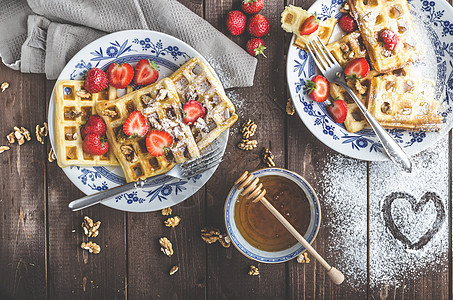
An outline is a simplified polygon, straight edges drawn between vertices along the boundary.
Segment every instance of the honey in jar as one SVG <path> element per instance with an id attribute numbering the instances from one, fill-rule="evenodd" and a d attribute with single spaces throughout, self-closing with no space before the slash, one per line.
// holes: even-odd
<path id="1" fill-rule="evenodd" d="M 237 228 L 246 241 L 255 248 L 265 251 L 280 251 L 285 250 L 295 245 L 297 241 L 291 234 L 261 202 L 253 203 L 251 199 L 239 195 L 235 205 L 235 210 L 234 217 Z M 306 194 L 298 185 L 289 179 L 279 176 L 272 175 L 260 177 L 260 181 L 266 191 L 265 197 L 294 227 L 299 232 L 304 236 L 309 226 L 311 213 L 309 203 Z"/>

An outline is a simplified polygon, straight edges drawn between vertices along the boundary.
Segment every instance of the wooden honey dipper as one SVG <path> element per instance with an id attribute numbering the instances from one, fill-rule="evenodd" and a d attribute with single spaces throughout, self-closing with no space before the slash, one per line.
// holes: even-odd
<path id="1" fill-rule="evenodd" d="M 338 270 L 327 263 L 317 252 L 304 238 L 285 218 L 265 197 L 266 191 L 263 187 L 263 185 L 258 178 L 246 171 L 245 171 L 239 179 L 235 183 L 239 191 L 243 190 L 240 195 L 252 200 L 253 203 L 261 202 L 280 222 L 305 248 L 326 270 L 327 274 L 334 283 L 338 285 L 344 281 L 344 275 Z"/>

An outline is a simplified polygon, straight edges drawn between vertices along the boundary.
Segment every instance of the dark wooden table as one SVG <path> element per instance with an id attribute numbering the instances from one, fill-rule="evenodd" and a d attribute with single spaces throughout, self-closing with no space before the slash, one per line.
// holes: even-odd
<path id="1" fill-rule="evenodd" d="M 370 263 L 373 223 L 369 219 L 378 208 L 376 204 L 374 180 L 378 163 L 361 162 L 345 158 L 346 163 L 355 164 L 359 187 L 356 191 L 365 209 L 350 213 L 362 214 L 367 238 L 360 254 L 366 256 L 367 269 L 364 283 L 352 284 L 348 278 L 342 286 L 336 286 L 331 283 L 320 266 L 313 260 L 308 264 L 298 264 L 295 260 L 275 265 L 259 264 L 245 257 L 233 247 L 225 249 L 218 244 L 207 245 L 200 238 L 200 229 L 205 225 L 215 226 L 224 231 L 223 209 L 226 196 L 234 181 L 244 170 L 252 170 L 264 167 L 259 155 L 263 146 L 271 147 L 277 165 L 294 171 L 305 177 L 319 193 L 323 214 L 322 226 L 313 246 L 334 265 L 341 265 L 342 256 L 331 253 L 331 233 L 334 221 L 320 183 L 328 179 L 322 169 L 336 153 L 316 139 L 297 116 L 288 116 L 285 112 L 285 104 L 288 97 L 285 71 L 286 57 L 290 36 L 280 29 L 280 14 L 288 3 L 308 8 L 313 1 L 267 0 L 262 13 L 271 21 L 271 36 L 266 38 L 267 58 L 260 57 L 253 87 L 235 90 L 237 101 L 242 102 L 236 127 L 249 117 L 258 124 L 257 138 L 260 144 L 254 151 L 244 152 L 236 148 L 240 135 L 230 135 L 225 160 L 204 188 L 187 200 L 173 208 L 174 213 L 182 218 L 181 224 L 173 229 L 165 228 L 162 213 L 126 213 L 99 205 L 73 214 L 67 207 L 68 202 L 83 195 L 69 180 L 55 162 L 50 164 L 46 159 L 51 144 L 41 145 L 35 140 L 20 147 L 13 145 L 11 150 L 0 155 L 2 170 L 0 177 L 0 299 L 252 299 L 325 299 L 403 298 L 416 299 L 447 299 L 452 297 L 451 221 L 451 135 L 442 144 L 443 149 L 442 163 L 448 165 L 445 172 L 448 209 L 447 216 L 449 230 L 446 235 L 449 250 L 440 265 L 426 266 L 421 276 L 402 275 L 399 284 L 370 285 Z M 0 82 L 9 81 L 11 86 L 0 96 L 1 111 L 0 134 L 5 145 L 4 137 L 16 126 L 23 126 L 33 131 L 35 126 L 47 120 L 47 109 L 54 82 L 46 80 L 45 75 L 23 74 L 0 65 Z M 226 34 L 225 17 L 228 11 L 239 8 L 239 1 L 183 0 L 184 4 Z M 94 241 L 103 246 L 99 255 L 89 254 L 78 247 L 85 238 L 80 225 L 85 214 L 102 222 L 100 234 Z M 157 239 L 167 235 L 174 244 L 175 254 L 171 258 L 165 257 L 160 251 Z M 251 264 L 259 266 L 260 277 L 246 275 Z M 174 275 L 169 277 L 168 270 L 176 263 L 181 269 Z M 247 36 L 233 38 L 240 46 L 245 46 Z M 339 168 L 335 176 L 345 176 Z"/>

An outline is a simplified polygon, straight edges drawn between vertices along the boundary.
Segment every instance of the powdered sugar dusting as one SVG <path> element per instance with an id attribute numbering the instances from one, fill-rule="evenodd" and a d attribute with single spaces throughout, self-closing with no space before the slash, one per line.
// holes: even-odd
<path id="1" fill-rule="evenodd" d="M 446 271 L 448 255 L 448 217 L 442 222 L 436 223 L 439 212 L 431 198 L 424 204 L 415 209 L 407 199 L 395 196 L 390 208 L 390 217 L 401 234 L 407 238 L 410 244 L 416 243 L 426 233 L 434 227 L 434 235 L 419 249 L 412 249 L 395 237 L 386 223 L 383 211 L 384 200 L 393 195 L 406 195 L 418 204 L 427 194 L 434 195 L 439 199 L 441 210 L 448 216 L 448 140 L 444 138 L 439 143 L 427 150 L 411 158 L 413 165 L 413 172 L 409 174 L 399 170 L 390 162 L 370 162 L 369 185 L 369 254 L 370 287 L 375 288 L 384 285 L 399 286 L 405 278 L 417 279 L 427 273 Z M 367 279 L 367 194 L 366 163 L 347 158 L 338 154 L 330 157 L 322 172 L 323 180 L 321 198 L 326 211 L 323 226 L 327 226 L 329 251 L 327 257 L 345 274 L 347 283 L 358 289 L 366 287 Z"/>

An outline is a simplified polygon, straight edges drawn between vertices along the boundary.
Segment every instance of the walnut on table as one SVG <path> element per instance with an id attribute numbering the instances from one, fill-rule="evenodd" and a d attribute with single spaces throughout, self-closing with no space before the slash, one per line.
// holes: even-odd
<path id="1" fill-rule="evenodd" d="M 176 266 L 174 266 L 170 269 L 169 274 L 170 276 L 176 273 L 179 269 L 179 267 L 175 265 Z"/>
<path id="2" fill-rule="evenodd" d="M 288 98 L 286 105 L 286 113 L 289 115 L 294 115 L 295 111 L 295 107 L 294 106 L 291 98 Z"/>
<path id="3" fill-rule="evenodd" d="M 253 265 L 252 266 L 251 264 L 250 269 L 248 273 L 248 275 L 253 276 L 258 276 L 260 275 L 258 267 L 257 267 Z"/>
<path id="4" fill-rule="evenodd" d="M 178 216 L 174 216 L 176 217 L 171 217 L 164 221 L 165 226 L 169 227 L 173 227 L 173 228 L 177 226 L 181 220 L 182 219 Z"/>
<path id="5" fill-rule="evenodd" d="M 257 127 L 257 125 L 249 119 L 250 120 L 248 120 L 242 124 L 242 127 L 241 132 L 243 135 L 243 139 L 248 139 L 255 134 Z"/>
<path id="6" fill-rule="evenodd" d="M 297 262 L 301 264 L 308 263 L 310 262 L 310 259 L 308 257 L 308 253 L 306 252 L 303 253 L 297 256 Z"/>
<path id="7" fill-rule="evenodd" d="M 97 254 L 100 253 L 101 249 L 99 245 L 90 241 L 88 242 L 82 242 L 81 247 L 82 249 L 87 250 L 91 253 Z"/>
<path id="8" fill-rule="evenodd" d="M 46 122 L 44 122 L 43 125 L 44 126 L 36 125 L 35 132 L 36 137 L 39 143 L 44 144 L 45 140 L 44 138 L 48 135 L 48 126 Z"/>
<path id="9" fill-rule="evenodd" d="M 257 140 L 254 140 L 242 139 L 241 142 L 237 145 L 239 149 L 246 151 L 250 151 L 257 147 Z"/>
<path id="10" fill-rule="evenodd" d="M 15 143 L 15 134 L 16 133 L 12 132 L 11 133 L 6 136 L 8 137 L 6 137 L 9 143 L 11 144 Z"/>
<path id="11" fill-rule="evenodd" d="M 167 216 L 172 214 L 172 209 L 173 208 L 170 207 L 162 209 L 161 213 L 162 213 L 163 216 Z"/>
<path id="12" fill-rule="evenodd" d="M 10 147 L 8 146 L 0 146 L 0 153 L 2 153 L 6 151 L 10 150 Z"/>
<path id="13" fill-rule="evenodd" d="M 212 244 L 218 241 L 225 248 L 229 248 L 231 244 L 231 240 L 227 234 L 222 234 L 219 229 L 218 229 L 214 227 L 203 227 L 201 230 L 201 238 L 208 244 Z"/>
<path id="14" fill-rule="evenodd" d="M 1 88 L 1 92 L 3 92 L 9 87 L 9 83 L 7 82 L 3 82 L 0 87 Z"/>
<path id="15" fill-rule="evenodd" d="M 174 253 L 172 246 L 172 244 L 167 237 L 163 237 L 159 239 L 159 242 L 162 247 L 161 246 L 161 250 L 165 255 L 169 256 L 172 256 Z"/>
<path id="16" fill-rule="evenodd" d="M 97 237 L 99 233 L 99 231 L 98 230 L 101 224 L 101 222 L 99 221 L 95 222 L 90 218 L 87 216 L 85 216 L 81 226 L 82 226 L 85 235 L 89 237 Z"/>
<path id="17" fill-rule="evenodd" d="M 51 163 L 56 160 L 56 158 L 55 154 L 52 147 L 51 149 L 50 147 L 50 150 L 48 154 L 48 161 Z"/>
<path id="18" fill-rule="evenodd" d="M 262 159 L 265 164 L 269 167 L 275 167 L 274 156 L 271 152 L 267 147 L 264 147 L 262 153 Z"/>

